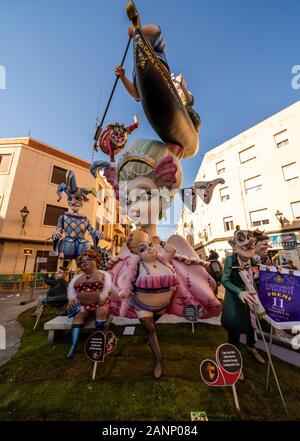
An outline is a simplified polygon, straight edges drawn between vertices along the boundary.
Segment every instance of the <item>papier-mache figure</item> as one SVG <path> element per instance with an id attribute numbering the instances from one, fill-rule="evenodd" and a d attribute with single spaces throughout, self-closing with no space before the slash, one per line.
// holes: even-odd
<path id="1" fill-rule="evenodd" d="M 254 259 L 257 265 L 265 265 L 270 266 L 272 265 L 272 261 L 268 254 L 269 249 L 271 248 L 270 241 L 270 237 L 263 233 L 265 232 L 258 229 L 253 232 L 253 233 L 256 240 L 255 249 L 255 254 Z"/>
<path id="2" fill-rule="evenodd" d="M 160 275 L 170 274 L 170 279 L 177 279 L 178 283 L 174 285 L 174 295 L 165 294 L 165 299 L 161 300 L 160 294 L 150 294 L 149 298 L 157 295 L 157 304 L 147 306 L 159 306 L 160 311 L 182 316 L 185 305 L 193 304 L 202 308 L 202 319 L 220 315 L 221 305 L 214 295 L 216 284 L 205 268 L 209 263 L 201 260 L 192 247 L 183 237 L 176 235 L 171 236 L 164 244 L 157 234 L 157 221 L 164 216 L 174 198 L 173 190 L 178 193 L 182 180 L 182 170 L 179 160 L 173 152 L 172 147 L 158 141 L 140 139 L 134 141 L 131 145 L 126 147 L 121 158 L 116 167 L 105 162 L 97 161 L 91 165 L 91 170 L 94 176 L 100 170 L 104 170 L 104 175 L 117 193 L 122 207 L 126 207 L 127 214 L 137 227 L 148 234 L 148 240 L 145 235 L 141 245 L 147 256 L 149 250 L 149 239 L 153 246 L 150 253 L 156 253 L 160 256 L 170 257 L 170 249 L 174 250 L 171 261 L 166 267 L 163 263 L 154 263 L 158 268 L 151 267 L 150 279 L 159 268 L 163 269 L 163 273 L 157 273 L 156 280 L 161 283 Z M 139 263 L 141 256 L 130 251 L 130 244 L 123 246 L 119 256 L 113 258 L 111 272 L 114 284 L 123 296 L 124 280 L 124 273 L 131 274 L 133 278 L 131 283 L 135 283 L 135 273 L 133 269 L 138 267 L 147 275 L 143 265 Z M 141 311 L 145 312 L 147 320 L 142 322 L 148 335 L 154 335 L 154 323 L 157 316 L 154 312 L 141 307 L 137 310 L 134 304 L 147 304 L 147 292 L 142 296 L 134 297 L 135 301 L 129 296 L 118 303 L 112 298 L 112 313 L 133 318 L 140 317 Z M 154 377 L 159 378 L 162 371 L 159 357 L 155 355 Z M 128 295 L 128 285 L 126 287 Z"/>
<path id="3" fill-rule="evenodd" d="M 88 194 L 93 194 L 96 198 L 96 190 L 92 188 L 81 188 L 77 186 L 74 171 L 67 171 L 66 176 L 66 182 L 59 185 L 57 190 L 58 200 L 59 202 L 62 197 L 62 192 L 65 192 L 68 198 L 68 203 L 70 210 L 59 217 L 56 229 L 52 235 L 53 249 L 53 254 L 58 255 L 60 258 L 68 260 L 75 259 L 90 248 L 90 243 L 85 237 L 86 231 L 88 231 L 92 237 L 95 249 L 96 249 L 99 241 L 103 236 L 102 232 L 95 229 L 92 225 L 87 217 L 83 214 L 79 213 L 86 201 L 88 201 Z"/>
<path id="4" fill-rule="evenodd" d="M 109 315 L 110 297 L 110 293 L 112 285 L 111 277 L 109 273 L 100 269 L 103 267 L 103 259 L 97 251 L 89 250 L 82 253 L 77 260 L 77 265 L 81 268 L 82 273 L 72 278 L 68 288 L 68 314 L 69 318 L 73 317 L 72 330 L 72 344 L 68 354 L 68 358 L 72 358 L 74 354 L 81 329 L 90 313 L 95 313 L 95 326 L 96 330 L 106 330 L 107 326 L 107 319 Z"/>
<path id="5" fill-rule="evenodd" d="M 101 126 L 98 127 L 94 138 L 95 141 L 94 146 L 95 151 L 100 147 L 102 151 L 110 157 L 110 162 L 115 162 L 115 155 L 119 153 L 125 146 L 129 134 L 131 134 L 134 130 L 138 128 L 139 124 L 139 120 L 137 116 L 134 116 L 134 123 L 126 128 L 124 124 L 115 123 L 107 125 L 105 130 L 101 131 Z"/>
<path id="6" fill-rule="evenodd" d="M 154 24 L 149 24 L 142 26 L 141 30 L 151 46 L 156 56 L 168 73 L 170 79 L 177 91 L 182 103 L 185 107 L 197 132 L 200 130 L 201 122 L 200 116 L 198 114 L 193 108 L 194 104 L 194 98 L 192 94 L 187 88 L 186 81 L 182 73 L 178 75 L 171 74 L 166 55 L 165 44 L 162 32 L 160 27 Z M 119 65 L 115 69 L 115 73 L 121 80 L 129 94 L 138 101 L 140 100 L 137 84 L 136 74 L 136 70 L 134 67 L 132 78 L 132 82 L 125 76 L 125 69 Z M 134 30 L 133 26 L 129 26 L 128 31 L 130 37 L 134 37 Z"/>
<path id="7" fill-rule="evenodd" d="M 118 281 L 118 285 L 117 294 L 122 301 L 124 310 L 121 315 L 125 314 L 129 306 L 133 308 L 142 325 L 146 331 L 150 347 L 155 359 L 154 376 L 157 380 L 162 373 L 160 350 L 153 322 L 166 312 L 169 307 L 178 284 L 178 280 L 175 269 L 171 262 L 174 257 L 176 250 L 172 245 L 166 244 L 164 248 L 165 254 L 159 253 L 157 249 L 150 240 L 148 235 L 145 231 L 139 230 L 134 230 L 127 239 L 127 246 L 132 255 L 127 258 L 127 271 L 122 272 Z"/>
<path id="8" fill-rule="evenodd" d="M 226 257 L 224 265 L 224 269 L 222 277 L 222 283 L 225 288 L 225 295 L 221 319 L 222 324 L 228 332 L 228 342 L 238 347 L 241 333 L 245 333 L 247 337 L 247 349 L 259 363 L 265 363 L 265 361 L 258 352 L 255 347 L 256 340 L 255 337 L 255 316 L 250 311 L 258 305 L 253 268 L 255 265 L 254 257 L 256 240 L 252 232 L 247 230 L 239 230 L 235 232 L 233 239 L 228 242 L 233 247 L 233 254 Z M 243 373 L 239 379 L 244 379 Z"/>

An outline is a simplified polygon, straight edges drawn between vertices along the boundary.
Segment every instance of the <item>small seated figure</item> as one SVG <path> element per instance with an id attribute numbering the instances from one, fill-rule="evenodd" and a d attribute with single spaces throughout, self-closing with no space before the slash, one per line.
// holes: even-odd
<path id="1" fill-rule="evenodd" d="M 60 266 L 56 272 L 55 277 L 49 277 L 47 270 L 41 269 L 45 283 L 49 286 L 47 293 L 39 296 L 37 305 L 36 310 L 31 316 L 36 317 L 42 306 L 45 305 L 54 306 L 56 309 L 56 316 L 60 316 L 65 314 L 64 305 L 68 304 L 67 289 L 68 284 L 66 280 L 68 273 L 67 268 Z"/>
<path id="2" fill-rule="evenodd" d="M 83 272 L 72 279 L 68 288 L 68 297 L 69 301 L 67 309 L 69 318 L 73 317 L 72 330 L 72 344 L 68 354 L 68 358 L 72 358 L 74 354 L 81 329 L 82 328 L 90 313 L 94 313 L 96 318 L 95 323 L 96 330 L 106 330 L 110 304 L 110 294 L 112 283 L 110 274 L 100 269 L 103 265 L 102 257 L 95 250 L 89 250 L 82 253 L 77 260 L 77 265 L 81 268 Z"/>

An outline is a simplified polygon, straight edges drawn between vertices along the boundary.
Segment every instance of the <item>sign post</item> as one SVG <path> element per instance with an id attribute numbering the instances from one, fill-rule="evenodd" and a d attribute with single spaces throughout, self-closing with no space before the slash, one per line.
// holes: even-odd
<path id="1" fill-rule="evenodd" d="M 202 361 L 200 368 L 200 373 L 203 380 L 207 385 L 220 387 L 225 386 L 231 386 L 232 388 L 235 406 L 238 412 L 241 413 L 238 397 L 235 385 L 241 373 L 243 364 L 242 357 L 239 351 L 234 345 L 226 343 L 219 346 L 216 351 L 216 362 L 208 359 Z"/>
<path id="2" fill-rule="evenodd" d="M 203 310 L 202 306 L 189 304 L 185 306 L 183 310 L 183 314 L 184 318 L 192 323 L 192 332 L 194 335 L 195 331 L 194 325 L 201 316 Z"/>
<path id="3" fill-rule="evenodd" d="M 85 352 L 87 357 L 94 363 L 93 367 L 92 380 L 95 380 L 96 376 L 97 367 L 99 362 L 104 362 L 105 356 L 115 350 L 117 345 L 117 340 L 114 333 L 111 330 L 106 333 L 101 331 L 97 331 L 90 335 L 85 344 Z"/>

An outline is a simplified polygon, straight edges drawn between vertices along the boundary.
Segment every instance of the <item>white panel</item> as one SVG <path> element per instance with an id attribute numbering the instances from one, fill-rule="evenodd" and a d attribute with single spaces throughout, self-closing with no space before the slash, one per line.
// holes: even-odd
<path id="1" fill-rule="evenodd" d="M 276 144 L 277 144 L 284 141 L 288 140 L 288 134 L 287 130 L 285 130 L 279 133 L 274 135 L 274 137 Z"/>
<path id="2" fill-rule="evenodd" d="M 296 163 L 293 163 L 283 167 L 282 168 L 285 180 L 289 180 L 295 178 L 296 178 L 300 175 L 299 174 L 298 168 Z"/>
<path id="3" fill-rule="evenodd" d="M 264 210 L 253 211 L 255 212 L 250 212 L 250 217 L 252 222 L 257 222 L 263 220 L 268 219 L 268 216 L 267 209 L 262 209 Z"/>
<path id="4" fill-rule="evenodd" d="M 245 162 L 256 157 L 256 151 L 255 146 L 253 146 L 243 151 L 239 152 L 240 160 L 241 163 Z"/>
<path id="5" fill-rule="evenodd" d="M 295 219 L 300 217 L 300 201 L 298 202 L 291 203 L 293 214 Z"/>
<path id="6" fill-rule="evenodd" d="M 245 181 L 245 186 L 246 190 L 248 190 L 254 187 L 261 186 L 262 184 L 261 180 L 261 176 L 257 176 L 250 179 L 246 180 Z"/>

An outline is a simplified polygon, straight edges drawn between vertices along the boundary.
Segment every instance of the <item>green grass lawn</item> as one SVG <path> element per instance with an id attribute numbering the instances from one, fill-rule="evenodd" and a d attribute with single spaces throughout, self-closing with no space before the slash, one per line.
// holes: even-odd
<path id="1" fill-rule="evenodd" d="M 153 359 L 142 329 L 138 325 L 135 336 L 122 336 L 124 327 L 110 327 L 119 339 L 116 351 L 108 356 L 105 362 L 98 365 L 96 381 L 91 380 L 93 363 L 87 359 L 83 352 L 83 344 L 89 333 L 84 332 L 81 337 L 74 360 L 67 360 L 66 356 L 70 342 L 70 333 L 66 333 L 51 347 L 47 341 L 47 335 L 43 328 L 43 323 L 54 315 L 50 312 L 44 315 L 36 331 L 32 331 L 33 320 L 27 311 L 19 319 L 25 330 L 19 351 L 11 360 L 0 368 L 0 419 L 21 420 L 189 420 L 191 411 L 202 410 L 206 412 L 209 420 L 236 420 L 240 418 L 235 410 L 231 388 L 210 388 L 202 382 L 199 373 L 199 365 L 204 358 L 214 358 L 217 346 L 226 341 L 226 332 L 220 327 L 200 324 L 196 325 L 193 336 L 190 324 L 164 325 L 156 325 L 163 357 L 164 375 L 159 381 L 155 381 L 152 376 Z M 237 385 L 243 420 L 273 420 L 300 419 L 300 369 L 275 359 L 274 363 L 289 410 L 289 416 L 285 414 L 272 377 L 270 392 L 265 393 L 266 366 L 259 365 L 247 352 L 243 351 L 246 381 Z"/>

